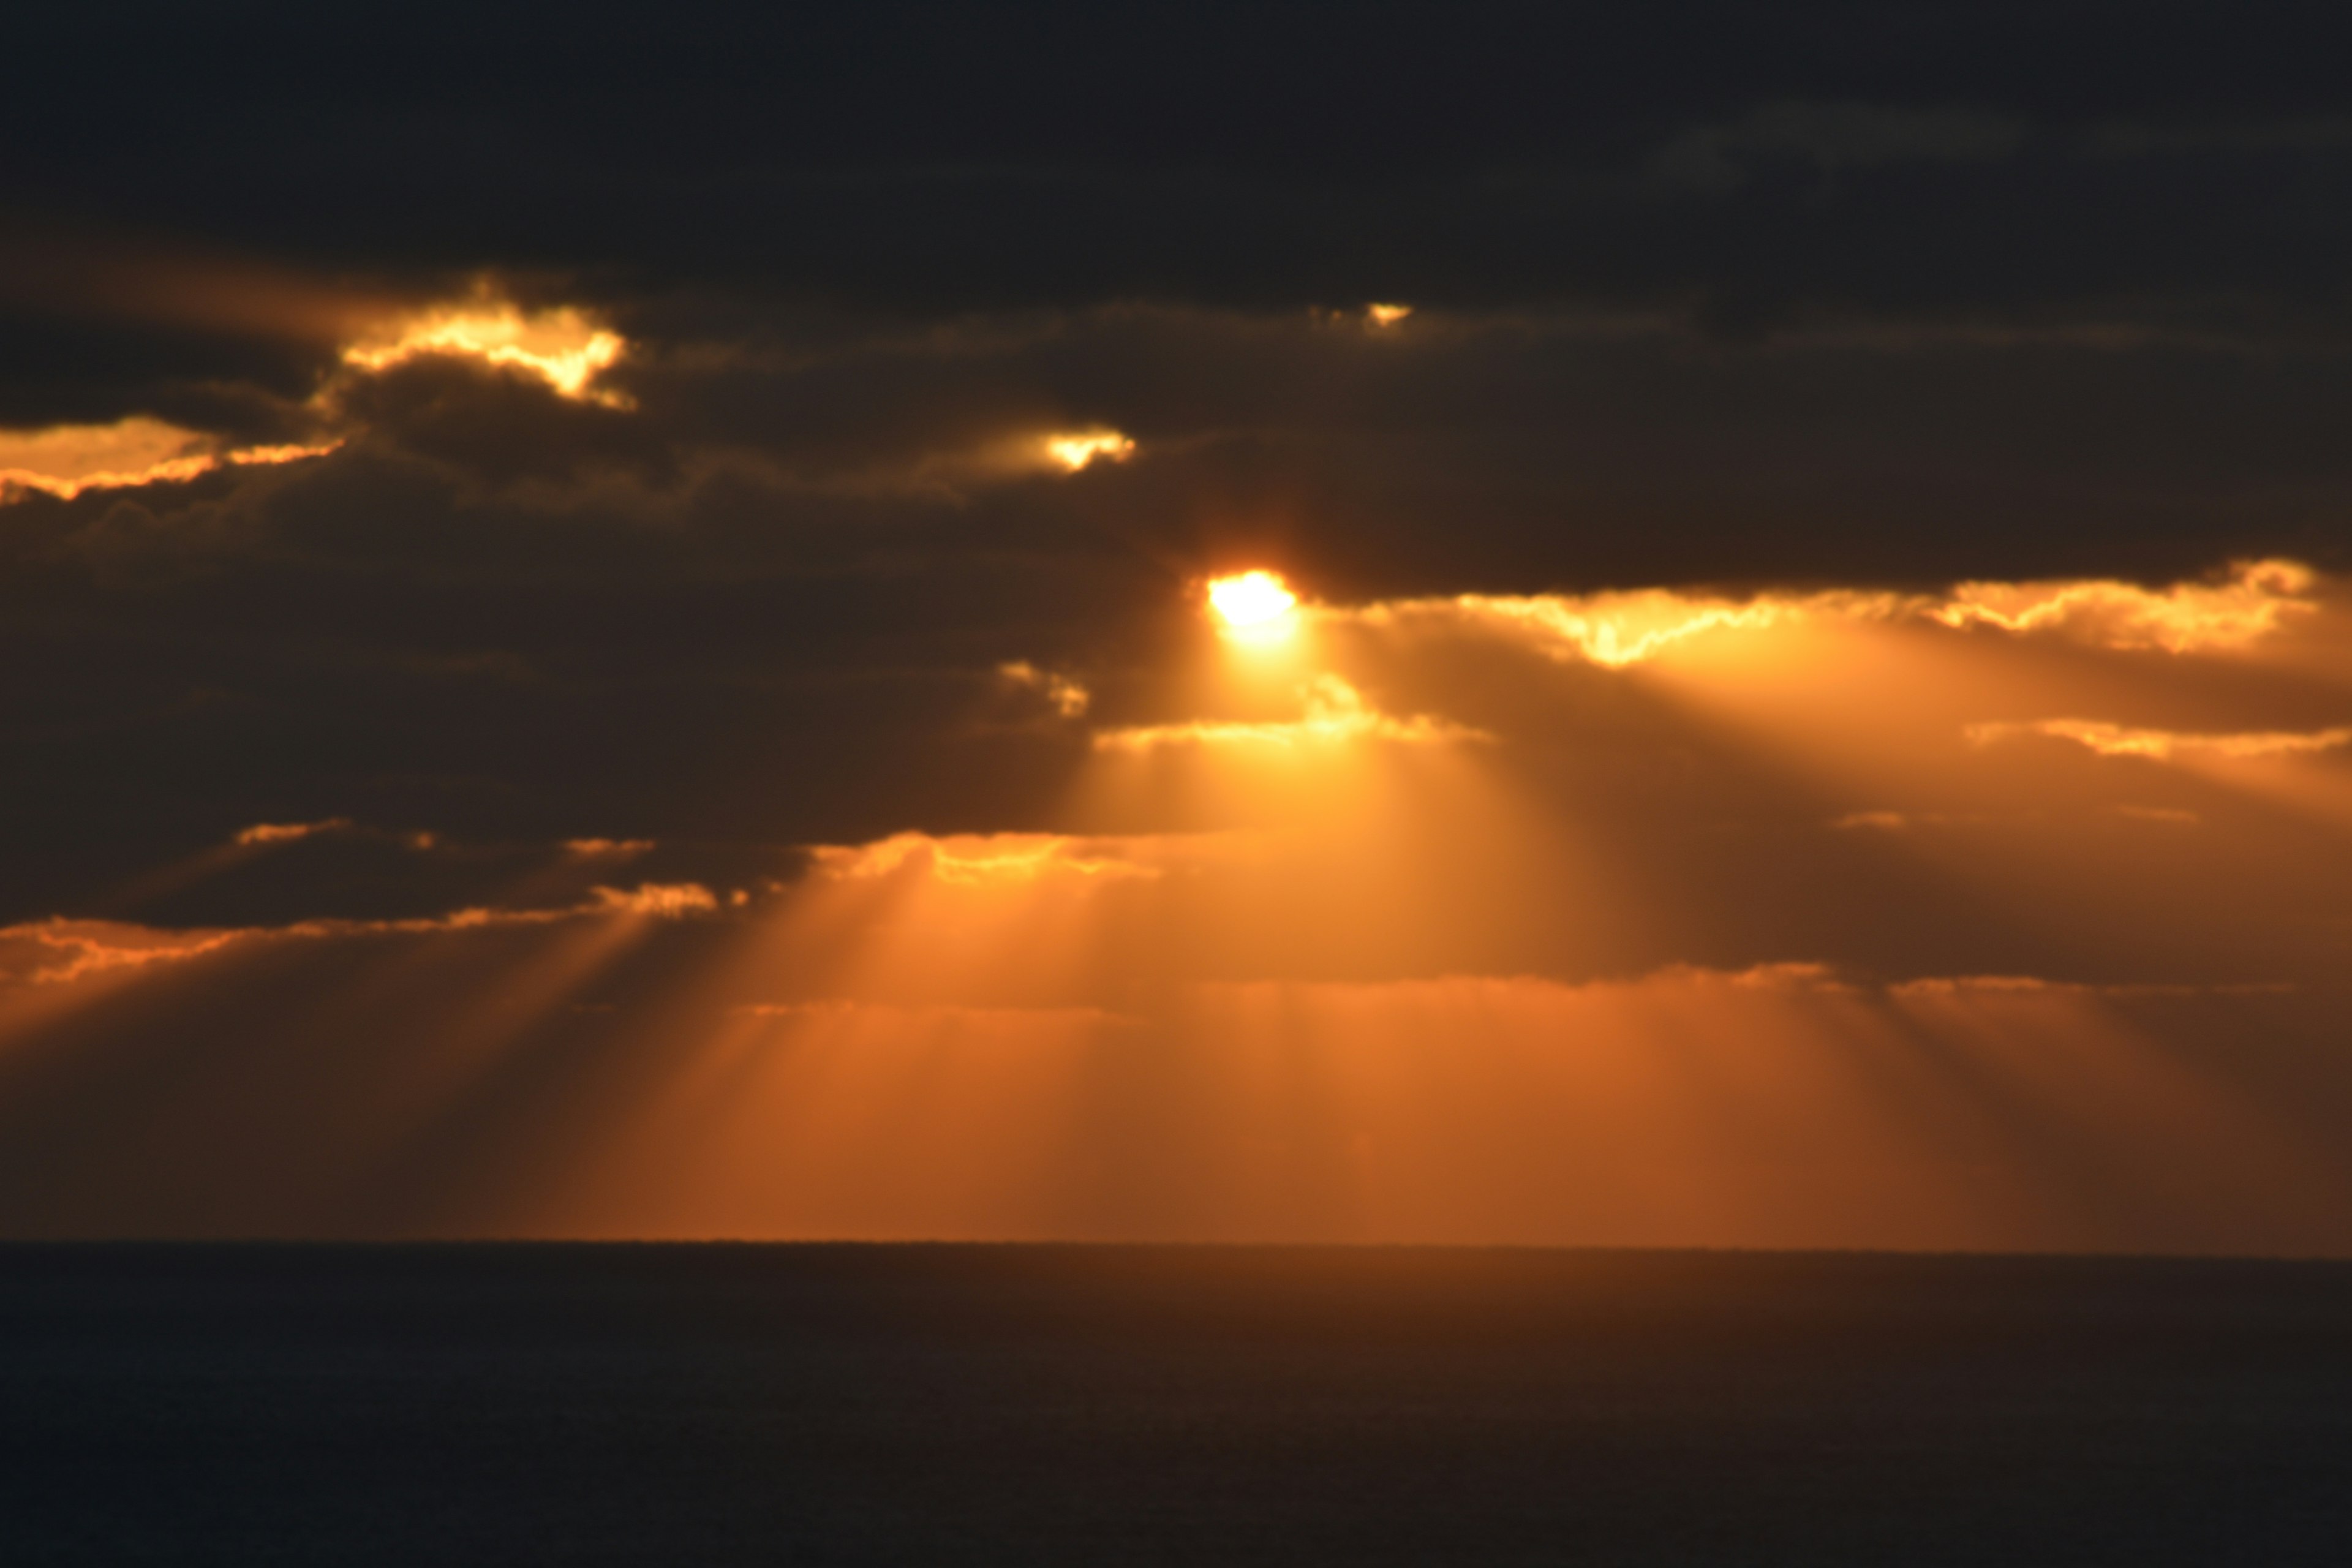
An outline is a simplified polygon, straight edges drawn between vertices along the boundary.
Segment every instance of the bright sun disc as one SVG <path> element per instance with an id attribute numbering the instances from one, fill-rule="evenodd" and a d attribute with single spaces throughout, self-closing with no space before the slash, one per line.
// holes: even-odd
<path id="1" fill-rule="evenodd" d="M 1269 629 L 1289 614 L 1298 601 L 1279 576 L 1266 571 L 1255 570 L 1214 580 L 1209 584 L 1208 595 L 1212 607 L 1227 626 L 1238 630 Z"/>

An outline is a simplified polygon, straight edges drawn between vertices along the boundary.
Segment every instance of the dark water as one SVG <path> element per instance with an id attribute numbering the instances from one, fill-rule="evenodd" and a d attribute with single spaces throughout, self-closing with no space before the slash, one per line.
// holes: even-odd
<path id="1" fill-rule="evenodd" d="M 0 1563 L 2352 1563 L 2352 1266 L 1850 1256 L 1077 1248 L 494 1246 L 486 1247 L 0 1247 Z"/>

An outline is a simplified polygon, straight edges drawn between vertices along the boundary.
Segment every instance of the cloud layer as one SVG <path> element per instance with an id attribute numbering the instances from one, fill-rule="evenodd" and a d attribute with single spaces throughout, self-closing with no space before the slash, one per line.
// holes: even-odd
<path id="1" fill-rule="evenodd" d="M 2352 326 L 2339 266 L 2352 224 L 2352 119 L 2326 17 L 2290 7 L 2214 26 L 2133 7 L 1724 8 L 1150 7 L 1114 27 L 1071 7 L 880 6 L 766 19 L 675 6 L 655 26 L 427 5 L 394 27 L 269 4 L 137 26 L 58 10 L 25 22 L 0 140 L 0 1230 L 1347 1236 L 2345 1249 L 2340 979 L 2352 949 Z M 1209 584 L 1260 571 L 1297 599 L 1252 633 L 1214 613 Z"/>

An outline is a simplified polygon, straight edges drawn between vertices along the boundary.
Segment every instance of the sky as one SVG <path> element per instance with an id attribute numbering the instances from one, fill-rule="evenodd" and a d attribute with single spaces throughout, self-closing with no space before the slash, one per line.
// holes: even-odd
<path id="1" fill-rule="evenodd" d="M 54 6 L 10 25 L 21 71 L 0 105 L 0 1236 L 945 1237 L 2352 1253 L 2352 110 L 2326 7 L 1628 5 L 665 8 L 656 19 L 478 6 Z"/>

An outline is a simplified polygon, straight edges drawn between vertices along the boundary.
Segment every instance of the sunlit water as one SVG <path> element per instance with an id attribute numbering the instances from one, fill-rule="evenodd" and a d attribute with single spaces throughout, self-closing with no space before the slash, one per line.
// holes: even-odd
<path id="1" fill-rule="evenodd" d="M 485 1247 L 0 1248 L 0 1560 L 11 1563 L 2336 1563 L 2352 1560 L 2352 1267 L 2319 1264 L 1838 1256 L 1087 1248 L 488 1246 Z"/>

